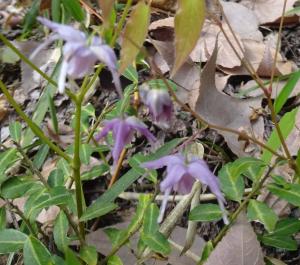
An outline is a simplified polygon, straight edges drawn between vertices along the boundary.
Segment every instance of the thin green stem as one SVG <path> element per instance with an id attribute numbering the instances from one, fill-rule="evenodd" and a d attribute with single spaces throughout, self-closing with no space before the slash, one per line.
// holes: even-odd
<path id="1" fill-rule="evenodd" d="M 113 48 L 115 44 L 118 36 L 119 36 L 121 32 L 127 16 L 130 8 L 132 4 L 132 0 L 127 0 L 126 5 L 124 9 L 121 17 L 118 23 L 117 27 L 113 36 L 110 43 L 110 44 Z"/>
<path id="2" fill-rule="evenodd" d="M 48 138 L 36 124 L 24 113 L 19 105 L 10 94 L 4 83 L 0 80 L 0 87 L 3 93 L 6 97 L 8 101 L 13 107 L 18 114 L 27 124 L 36 136 L 40 138 L 40 140 L 46 144 L 55 152 L 60 156 L 70 163 L 72 160 L 65 152 L 52 142 L 48 139 Z"/>
<path id="3" fill-rule="evenodd" d="M 82 216 L 84 203 L 82 187 L 80 170 L 81 164 L 80 157 L 81 135 L 81 115 L 82 101 L 78 100 L 74 102 L 76 107 L 75 116 L 75 133 L 74 146 L 73 167 L 73 178 L 75 182 L 75 192 L 76 198 L 77 210 L 78 220 Z M 79 226 L 80 234 L 82 238 L 85 238 L 84 223 L 79 221 Z"/>

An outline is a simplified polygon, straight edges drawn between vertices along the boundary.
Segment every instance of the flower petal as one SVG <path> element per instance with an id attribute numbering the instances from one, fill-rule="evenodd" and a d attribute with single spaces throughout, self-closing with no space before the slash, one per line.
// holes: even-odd
<path id="1" fill-rule="evenodd" d="M 187 173 L 187 169 L 184 165 L 180 164 L 176 164 L 174 165 L 168 165 L 167 171 L 167 175 L 163 181 L 161 182 L 160 187 L 161 191 L 164 191 L 169 188 L 175 188 L 176 191 L 177 189 L 177 185 L 185 174 Z"/>
<path id="2" fill-rule="evenodd" d="M 37 54 L 41 52 L 42 50 L 46 48 L 53 42 L 58 39 L 59 39 L 59 35 L 55 34 L 51 36 L 36 48 L 31 54 L 29 58 L 31 60 L 35 58 Z"/>
<path id="3" fill-rule="evenodd" d="M 67 73 L 69 64 L 68 63 L 66 60 L 63 60 L 60 71 L 60 73 L 58 81 L 58 92 L 62 94 L 64 93 L 66 80 Z"/>
<path id="4" fill-rule="evenodd" d="M 96 141 L 98 141 L 102 138 L 107 136 L 105 135 L 107 135 L 109 131 L 111 131 L 116 124 L 120 122 L 120 119 L 118 118 L 114 119 L 108 121 L 105 121 L 104 126 L 100 133 L 99 133 L 94 137 Z"/>
<path id="5" fill-rule="evenodd" d="M 119 74 L 117 68 L 117 58 L 114 51 L 110 46 L 106 45 L 98 45 L 96 46 L 90 46 L 90 50 L 96 55 L 98 59 L 106 65 L 109 69 L 112 75 L 114 84 L 120 96 L 124 95 L 123 94 L 121 86 Z"/>
<path id="6" fill-rule="evenodd" d="M 146 125 L 135 117 L 133 116 L 131 116 L 126 119 L 126 123 L 130 125 L 131 127 L 139 132 L 145 136 L 148 140 L 153 142 L 156 141 L 156 137 L 149 131 Z"/>
<path id="7" fill-rule="evenodd" d="M 44 25 L 61 36 L 59 37 L 63 39 L 66 41 L 82 42 L 85 43 L 86 41 L 86 37 L 84 33 L 72 27 L 67 25 L 63 25 L 58 23 L 53 22 L 47 19 L 42 17 L 38 17 L 37 20 Z"/>
<path id="8" fill-rule="evenodd" d="M 161 207 L 160 206 L 160 211 L 159 216 L 157 222 L 160 223 L 161 223 L 164 217 L 164 215 L 166 208 L 168 200 L 168 198 L 171 192 L 171 188 L 167 189 L 166 189 L 164 193 L 164 196 Z"/>
<path id="9" fill-rule="evenodd" d="M 114 146 L 112 151 L 112 155 L 114 160 L 114 163 L 117 163 L 119 159 L 121 153 L 126 144 L 131 140 L 130 137 L 132 131 L 131 130 L 130 126 L 129 126 L 122 120 L 117 124 L 115 125 L 114 130 L 114 139 L 115 141 Z"/>
<path id="10" fill-rule="evenodd" d="M 220 190 L 219 186 L 219 182 L 217 178 L 210 170 L 207 165 L 205 161 L 203 160 L 198 159 L 190 163 L 188 167 L 188 171 L 191 175 L 199 180 L 204 184 L 209 186 L 211 192 L 215 194 L 217 198 L 225 202 L 225 200 Z"/>
<path id="11" fill-rule="evenodd" d="M 179 155 L 170 155 L 159 158 L 159 159 L 147 162 L 141 164 L 141 168 L 142 167 L 150 169 L 156 169 L 161 168 L 168 165 L 184 163 L 184 159 L 183 156 Z"/>

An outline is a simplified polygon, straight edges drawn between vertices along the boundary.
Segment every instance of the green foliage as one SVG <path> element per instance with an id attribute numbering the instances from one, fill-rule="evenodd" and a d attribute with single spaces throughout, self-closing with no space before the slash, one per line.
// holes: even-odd
<path id="1" fill-rule="evenodd" d="M 221 219 L 222 217 L 222 211 L 221 211 L 219 206 L 215 204 L 201 204 L 197 206 L 190 212 L 189 216 L 189 220 L 194 221 L 205 222 L 212 221 L 216 221 Z"/>
<path id="2" fill-rule="evenodd" d="M 85 16 L 84 13 L 83 9 L 81 8 L 79 0 L 61 0 L 64 6 L 69 13 L 70 14 L 71 14 L 73 18 L 80 22 L 83 22 Z"/>
<path id="3" fill-rule="evenodd" d="M 150 20 L 150 6 L 144 3 L 144 1 L 140 1 L 134 8 L 131 14 L 129 19 L 126 24 L 124 31 L 124 38 L 122 43 L 121 56 L 120 68 L 120 72 L 123 73 L 126 68 L 134 61 L 142 45 L 145 40 Z"/>
<path id="4" fill-rule="evenodd" d="M 278 219 L 278 218 L 274 211 L 268 207 L 265 203 L 254 200 L 250 200 L 249 205 L 248 203 L 247 215 L 249 220 L 254 221 L 258 220 L 260 222 L 264 225 L 268 232 L 273 232 L 275 228 L 276 223 Z"/>
<path id="5" fill-rule="evenodd" d="M 98 255 L 95 247 L 91 246 L 84 246 L 80 251 L 79 255 L 81 259 L 89 265 L 97 265 L 97 263 Z"/>
<path id="6" fill-rule="evenodd" d="M 43 245 L 43 243 L 34 237 L 33 236 L 29 236 L 25 242 L 23 251 L 24 253 L 24 264 L 27 265 L 38 265 L 45 264 L 50 265 L 52 264 L 51 259 L 51 255 L 47 248 Z"/>
<path id="7" fill-rule="evenodd" d="M 54 225 L 53 234 L 55 243 L 58 249 L 63 252 L 68 246 L 70 240 L 67 236 L 67 234 L 69 226 L 68 220 L 64 212 L 60 211 L 59 215 L 57 217 Z"/>
<path id="8" fill-rule="evenodd" d="M 21 139 L 22 127 L 20 123 L 16 121 L 11 123 L 10 122 L 9 127 L 10 135 L 11 137 L 15 142 L 20 143 Z"/>
<path id="9" fill-rule="evenodd" d="M 113 203 L 111 203 L 107 202 L 109 203 L 97 204 L 98 205 L 93 204 L 89 207 L 86 210 L 83 214 L 80 219 L 80 221 L 87 221 L 104 215 L 112 211 L 117 208 L 117 205 Z"/>
<path id="10" fill-rule="evenodd" d="M 173 76 L 175 74 L 185 61 L 190 53 L 193 49 L 198 41 L 205 18 L 205 0 L 189 0 L 191 1 L 180 0 L 178 3 L 178 7 L 175 18 L 175 60 L 171 75 Z"/>
<path id="11" fill-rule="evenodd" d="M 12 229 L 4 229 L 0 231 L 0 253 L 4 254 L 5 253 L 15 252 L 23 248 L 24 244 L 25 243 L 27 239 L 27 235 L 19 231 Z"/>

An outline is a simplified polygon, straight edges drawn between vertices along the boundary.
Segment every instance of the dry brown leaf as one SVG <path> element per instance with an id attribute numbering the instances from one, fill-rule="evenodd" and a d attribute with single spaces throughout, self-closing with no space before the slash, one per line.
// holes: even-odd
<path id="1" fill-rule="evenodd" d="M 7 101 L 4 95 L 2 95 L 4 94 L 0 95 L 0 122 L 4 119 L 8 111 L 8 106 Z"/>
<path id="2" fill-rule="evenodd" d="M 262 250 L 258 241 L 255 233 L 252 227 L 248 222 L 245 213 L 242 212 L 239 216 L 235 224 L 231 227 L 227 233 L 211 254 L 205 264 L 206 265 L 261 265 L 265 264 L 263 256 Z"/>
<path id="3" fill-rule="evenodd" d="M 195 62 L 206 62 L 209 58 L 213 52 L 217 37 L 218 37 L 218 51 L 217 64 L 224 67 L 231 68 L 241 65 L 241 61 L 237 56 L 224 35 L 220 30 L 219 26 L 207 20 L 204 25 L 202 31 L 201 35 L 196 46 L 190 55 L 191 59 Z M 229 29 L 225 24 L 223 27 L 226 34 L 238 53 L 241 58 L 245 57 L 243 56 L 244 50 L 242 52 L 240 49 Z M 244 49 L 240 38 L 237 34 L 237 38 L 241 44 L 242 48 Z"/>
<path id="4" fill-rule="evenodd" d="M 32 59 L 32 61 L 36 66 L 49 75 L 51 75 L 54 68 L 59 59 L 60 55 L 60 48 L 54 49 L 45 49 L 40 52 L 39 55 Z M 45 85 L 48 82 L 42 78 L 38 73 L 32 70 L 32 68 L 22 61 L 21 64 L 22 78 L 22 82 L 21 86 L 25 94 L 27 94 L 35 88 Z M 39 42 L 31 41 L 24 42 L 16 42 L 14 43 L 19 50 L 28 57 L 40 44 Z"/>
<path id="5" fill-rule="evenodd" d="M 199 71 L 200 71 L 198 67 L 194 65 L 194 63 L 189 60 L 185 62 L 173 77 L 172 80 L 180 86 L 177 92 L 177 96 L 181 98 L 182 101 L 186 102 L 188 99 L 188 92 L 198 87 L 199 87 L 200 78 Z M 174 47 L 172 42 L 162 42 L 164 41 L 150 40 L 158 52 L 161 56 L 166 62 L 170 70 L 172 68 L 174 61 Z M 166 69 L 166 66 L 160 58 L 160 65 L 157 65 L 162 71 Z"/>
<path id="6" fill-rule="evenodd" d="M 245 6 L 254 11 L 258 19 L 260 24 L 264 24 L 266 23 L 273 22 L 277 19 L 281 17 L 283 9 L 284 1 L 282 0 L 243 0 L 239 3 Z M 286 10 L 288 11 L 288 10 L 292 9 L 293 5 L 295 4 L 296 0 L 287 0 L 287 6 Z"/>
<path id="7" fill-rule="evenodd" d="M 262 33 L 258 30 L 259 22 L 255 13 L 250 9 L 238 3 L 221 1 L 219 2 L 222 4 L 223 10 L 227 18 L 229 23 L 236 34 L 238 34 L 241 39 L 249 39 L 258 41 L 262 41 L 263 37 Z"/>
<path id="8" fill-rule="evenodd" d="M 262 139 L 264 128 L 263 120 L 260 117 L 253 126 L 250 121 L 250 117 L 253 113 L 253 109 L 257 109 L 261 107 L 261 98 L 247 99 L 243 100 L 231 97 L 221 93 L 216 89 L 215 74 L 217 50 L 215 49 L 214 53 L 205 66 L 201 74 L 200 88 L 191 92 L 190 95 L 190 104 L 195 110 L 198 113 L 206 120 L 210 123 L 226 127 L 237 130 L 250 132 L 250 134 L 254 133 L 257 139 Z M 238 140 L 238 135 L 237 135 L 219 130 L 218 132 L 224 137 L 230 149 L 239 156 L 245 156 L 245 143 Z"/>

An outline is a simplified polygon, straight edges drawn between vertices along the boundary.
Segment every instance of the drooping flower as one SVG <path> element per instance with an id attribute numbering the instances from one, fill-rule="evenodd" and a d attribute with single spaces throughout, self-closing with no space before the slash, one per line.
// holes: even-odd
<path id="1" fill-rule="evenodd" d="M 114 140 L 114 144 L 112 152 L 114 162 L 114 166 L 116 164 L 124 147 L 131 142 L 133 137 L 134 131 L 137 131 L 144 135 L 149 141 L 154 142 L 156 139 L 154 135 L 150 132 L 145 124 L 133 116 L 130 116 L 126 118 L 117 118 L 110 120 L 106 121 L 102 130 L 99 134 L 95 136 L 95 140 L 99 141 L 99 140 L 107 135 L 112 130 Z"/>
<path id="2" fill-rule="evenodd" d="M 173 104 L 168 92 L 164 89 L 157 88 L 153 88 L 151 89 L 147 83 L 146 83 L 141 86 L 140 86 L 139 90 L 142 102 L 148 107 L 151 114 L 152 115 L 155 122 L 159 126 L 163 128 L 168 128 L 172 113 L 173 109 Z"/>
<path id="3" fill-rule="evenodd" d="M 30 58 L 34 58 L 41 50 L 45 48 L 51 43 L 56 40 L 61 39 L 65 41 L 63 49 L 63 60 L 58 81 L 58 89 L 59 93 L 64 93 L 65 85 L 67 75 L 74 79 L 81 78 L 92 72 L 94 66 L 97 61 L 103 62 L 111 72 L 115 86 L 119 94 L 122 95 L 119 75 L 117 69 L 117 58 L 112 48 L 104 43 L 100 37 L 94 36 L 89 39 L 86 34 L 70 26 L 56 23 L 42 17 L 38 17 L 37 20 L 50 29 L 55 33 L 51 36 L 33 52 Z"/>
<path id="4" fill-rule="evenodd" d="M 161 222 L 163 218 L 169 196 L 172 190 L 177 191 L 182 194 L 186 194 L 190 192 L 195 181 L 195 180 L 199 180 L 203 184 L 207 185 L 212 193 L 214 193 L 216 197 L 220 207 L 223 212 L 223 219 L 225 224 L 228 224 L 228 221 L 224 206 L 225 200 L 221 192 L 219 187 L 219 183 L 217 178 L 210 170 L 208 166 L 204 160 L 195 158 L 188 162 L 182 154 L 178 153 L 177 154 L 165 156 L 159 159 L 152 161 L 144 163 L 141 166 L 148 169 L 156 169 L 161 168 L 166 166 L 167 173 L 165 179 L 161 182 L 160 187 L 161 191 L 164 192 L 164 200 L 163 200 L 158 221 Z"/>

